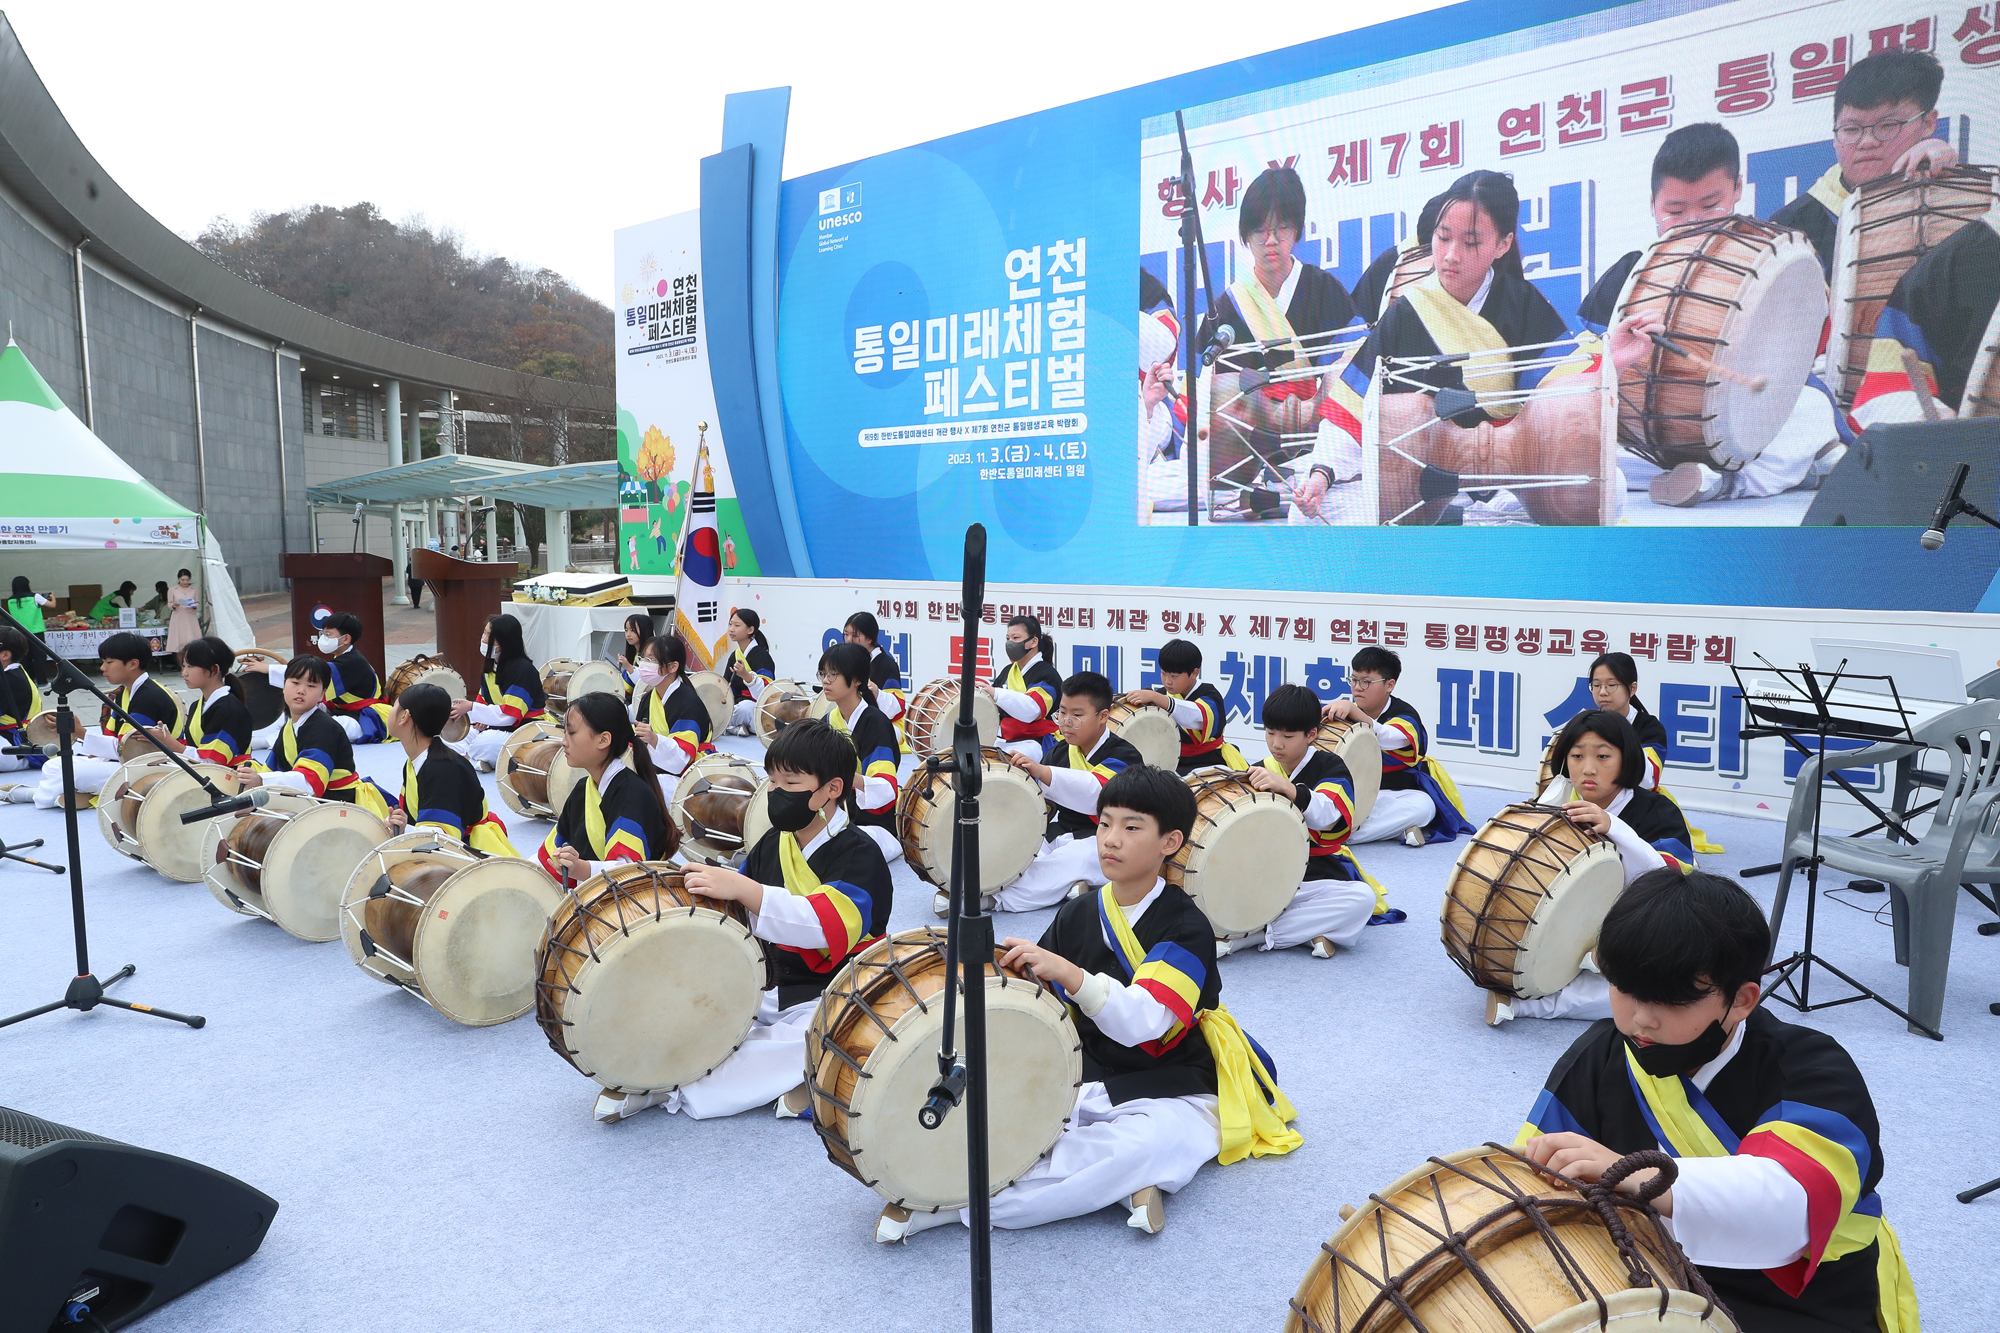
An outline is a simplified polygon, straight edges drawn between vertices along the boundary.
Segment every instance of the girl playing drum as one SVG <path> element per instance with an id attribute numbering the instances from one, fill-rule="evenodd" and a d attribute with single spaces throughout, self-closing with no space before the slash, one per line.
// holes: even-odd
<path id="1" fill-rule="evenodd" d="M 1622 715 L 1600 709 L 1577 714 L 1559 734 L 1552 755 L 1557 776 L 1537 798 L 1543 806 L 1560 806 L 1573 822 L 1611 840 L 1621 853 L 1627 886 L 1640 875 L 1670 865 L 1687 871 L 1695 866 L 1688 827 L 1673 801 L 1640 785 L 1647 762 L 1636 731 Z M 1585 971 L 1554 995 L 1533 999 L 1513 998 L 1489 991 L 1486 1022 L 1495 1026 L 1516 1017 L 1597 1019 L 1611 1016 L 1608 984 L 1597 971 Z"/>
<path id="2" fill-rule="evenodd" d="M 823 654 L 818 668 L 825 696 L 835 705 L 826 720 L 833 729 L 849 737 L 858 755 L 860 775 L 856 791 L 855 825 L 875 840 L 886 862 L 903 854 L 895 832 L 895 817 L 900 794 L 898 738 L 869 680 L 869 661 L 864 646 L 849 642 L 834 645 Z"/>
<path id="3" fill-rule="evenodd" d="M 732 649 L 717 670 L 729 680 L 734 701 L 728 734 L 747 736 L 751 734 L 757 696 L 761 691 L 761 685 L 775 678 L 775 666 L 757 611 L 738 607 L 730 616 L 727 633 Z"/>
<path id="4" fill-rule="evenodd" d="M 613 861 L 640 862 L 666 860 L 678 845 L 659 786 L 657 770 L 644 746 L 634 745 L 634 728 L 622 702 L 610 693 L 590 693 L 573 701 L 564 716 L 564 757 L 586 779 L 572 787 L 568 800 L 538 854 L 542 866 L 569 887 L 600 873 Z"/>

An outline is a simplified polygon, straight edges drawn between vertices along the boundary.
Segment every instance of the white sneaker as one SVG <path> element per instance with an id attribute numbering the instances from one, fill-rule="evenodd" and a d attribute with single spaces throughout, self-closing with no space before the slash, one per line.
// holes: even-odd
<path id="1" fill-rule="evenodd" d="M 1406 829 L 1401 836 L 1401 840 L 1405 846 L 1413 848 L 1421 848 L 1426 845 L 1426 833 L 1424 827 L 1413 825 Z"/>
<path id="2" fill-rule="evenodd" d="M 1683 463 L 1651 479 L 1648 485 L 1649 496 L 1655 504 L 1667 507 L 1691 507 L 1698 504 L 1727 498 L 1734 491 L 1736 474 L 1719 472 L 1699 463 Z"/>
<path id="3" fill-rule="evenodd" d="M 775 1103 L 775 1119 L 811 1119 L 810 1110 L 811 1106 L 810 1093 L 806 1085 L 803 1083 L 782 1095 Z"/>
<path id="4" fill-rule="evenodd" d="M 1158 1187 L 1147 1187 L 1131 1195 L 1126 1202 L 1130 1212 L 1127 1225 L 1146 1234 L 1157 1234 L 1163 1229 L 1165 1221 L 1165 1195 Z"/>
<path id="5" fill-rule="evenodd" d="M 1234 941 L 1218 937 L 1215 941 L 1215 955 L 1218 959 L 1228 956 L 1232 949 Z"/>
<path id="6" fill-rule="evenodd" d="M 941 890 L 935 893 L 933 900 L 933 908 L 935 915 L 942 918 L 949 916 L 950 904 L 948 891 Z"/>
<path id="7" fill-rule="evenodd" d="M 670 1091 L 623 1094 L 605 1091 L 598 1096 L 594 1109 L 594 1118 L 601 1123 L 615 1123 L 623 1119 L 631 1117 L 648 1108 L 666 1103 L 672 1096 Z"/>
<path id="8" fill-rule="evenodd" d="M 24 783 L 9 788 L 5 794 L 5 798 L 9 803 L 34 804 L 39 784 L 28 784 Z"/>
<path id="9" fill-rule="evenodd" d="M 1077 880 L 1071 883 L 1065 899 L 1074 899 L 1094 891 L 1094 886 L 1083 880 Z"/>
<path id="10" fill-rule="evenodd" d="M 1512 1020 L 1515 1016 L 1508 997 L 1499 991 L 1488 991 L 1485 1020 L 1488 1027 L 1497 1027 Z"/>
<path id="11" fill-rule="evenodd" d="M 1324 936 L 1316 936 L 1311 940 L 1310 951 L 1311 956 L 1318 959 L 1329 959 L 1335 956 L 1336 948 L 1333 942 Z"/>
<path id="12" fill-rule="evenodd" d="M 956 1210 L 941 1210 L 934 1212 L 912 1212 L 891 1203 L 885 1206 L 879 1215 L 874 1237 L 878 1243 L 891 1244 L 906 1240 L 909 1236 L 959 1220 Z"/>

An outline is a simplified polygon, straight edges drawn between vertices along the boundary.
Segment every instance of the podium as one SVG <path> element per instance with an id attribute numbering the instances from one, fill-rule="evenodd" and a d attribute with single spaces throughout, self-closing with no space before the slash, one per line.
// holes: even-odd
<path id="1" fill-rule="evenodd" d="M 475 692 L 484 672 L 480 643 L 487 619 L 511 604 L 512 583 L 519 575 L 518 565 L 511 562 L 483 563 L 464 560 L 434 550 L 420 549 L 411 552 L 411 571 L 432 590 L 438 652 Z"/>
<path id="2" fill-rule="evenodd" d="M 281 574 L 292 581 L 291 602 L 293 655 L 312 652 L 316 633 L 311 614 L 319 606 L 358 616 L 365 632 L 359 648 L 375 669 L 379 678 L 385 675 L 382 580 L 393 572 L 391 560 L 366 553 L 325 553 L 291 552 L 281 556 Z"/>

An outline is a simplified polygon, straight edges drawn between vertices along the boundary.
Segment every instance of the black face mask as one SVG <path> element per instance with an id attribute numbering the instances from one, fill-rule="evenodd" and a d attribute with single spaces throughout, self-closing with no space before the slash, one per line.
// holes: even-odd
<path id="1" fill-rule="evenodd" d="M 767 793 L 767 816 L 772 826 L 780 831 L 795 834 L 810 824 L 818 813 L 811 808 L 812 792 L 792 791 L 773 786 Z"/>
<path id="2" fill-rule="evenodd" d="M 1692 1074 L 1720 1054 L 1729 1038 L 1719 1021 L 1714 1021 L 1691 1042 L 1675 1045 L 1657 1043 L 1641 1047 L 1629 1037 L 1625 1038 L 1641 1067 L 1653 1077 L 1662 1078 Z"/>
<path id="3" fill-rule="evenodd" d="M 1005 640 L 1005 650 L 1010 661 L 1018 662 L 1026 657 L 1030 653 L 1027 644 L 1021 641 Z"/>

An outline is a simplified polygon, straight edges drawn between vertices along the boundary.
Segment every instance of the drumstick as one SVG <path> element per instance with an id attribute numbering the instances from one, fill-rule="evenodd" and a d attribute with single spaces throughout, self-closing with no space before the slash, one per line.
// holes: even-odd
<path id="1" fill-rule="evenodd" d="M 1921 408 L 1925 421 L 1934 422 L 1941 420 L 1941 415 L 1929 387 L 1929 382 L 1920 358 L 1914 350 L 1904 346 L 1900 354 L 1906 376 Z"/>
<path id="2" fill-rule="evenodd" d="M 1721 378 L 1748 388 L 1753 392 L 1761 393 L 1768 387 L 1769 381 L 1767 376 L 1749 376 L 1733 370 L 1676 342 L 1666 335 L 1656 332 L 1649 335 L 1652 341 L 1660 347 L 1692 361 Z"/>

